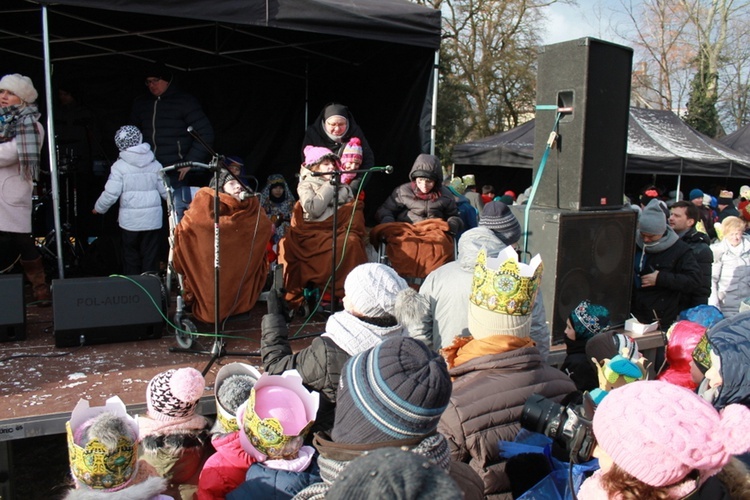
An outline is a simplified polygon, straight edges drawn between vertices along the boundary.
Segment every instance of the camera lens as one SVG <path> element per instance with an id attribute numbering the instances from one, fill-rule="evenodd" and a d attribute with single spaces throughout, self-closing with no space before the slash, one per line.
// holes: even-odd
<path id="1" fill-rule="evenodd" d="M 554 439 L 557 432 L 561 414 L 565 411 L 562 406 L 538 394 L 534 394 L 528 398 L 524 406 L 520 420 L 522 427 L 535 432 L 544 434 Z"/>

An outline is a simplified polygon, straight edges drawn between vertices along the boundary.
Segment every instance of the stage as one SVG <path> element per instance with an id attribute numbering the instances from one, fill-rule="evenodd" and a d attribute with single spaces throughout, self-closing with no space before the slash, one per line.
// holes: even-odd
<path id="1" fill-rule="evenodd" d="M 26 339 L 0 343 L 0 376 L 3 382 L 0 386 L 0 498 L 50 498 L 48 484 L 29 491 L 26 478 L 42 486 L 52 473 L 48 467 L 59 467 L 63 476 L 67 467 L 67 452 L 64 439 L 65 423 L 80 398 L 88 399 L 93 406 L 103 404 L 107 398 L 117 394 L 125 402 L 131 414 L 145 413 L 146 386 L 153 376 L 166 369 L 191 366 L 203 372 L 212 357 L 207 354 L 170 352 L 170 348 L 178 347 L 174 334 L 164 329 L 162 338 L 67 348 L 55 347 L 53 307 L 26 306 Z M 258 302 L 251 312 L 228 319 L 224 331 L 227 352 L 260 352 L 260 321 L 266 310 L 266 302 Z M 262 369 L 259 356 L 224 356 L 214 362 L 206 374 L 206 388 L 197 412 L 206 415 L 214 415 L 213 382 L 218 371 L 224 364 L 240 361 L 252 364 Z M 319 313 L 314 315 L 299 335 L 323 332 L 327 316 Z M 62 452 L 59 462 L 36 469 L 50 451 Z M 290 336 L 300 329 L 304 318 L 295 317 L 290 326 Z M 309 345 L 311 337 L 293 341 L 291 346 L 296 350 Z M 196 341 L 209 350 L 213 345 L 213 336 L 207 336 Z M 28 447 L 48 447 L 50 442 L 63 450 L 35 450 Z M 215 326 L 197 324 L 199 331 L 212 333 Z M 26 285 L 25 292 L 27 304 L 32 301 L 30 288 Z M 50 439 L 36 439 L 48 435 Z"/>

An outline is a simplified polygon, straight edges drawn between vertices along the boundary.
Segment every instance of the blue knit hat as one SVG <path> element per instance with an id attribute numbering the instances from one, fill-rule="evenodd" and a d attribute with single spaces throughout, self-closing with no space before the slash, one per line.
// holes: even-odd
<path id="1" fill-rule="evenodd" d="M 704 194 L 702 190 L 695 188 L 697 189 L 693 189 L 689 192 L 689 196 L 688 200 L 693 200 L 699 198 L 703 198 Z"/>
<path id="2" fill-rule="evenodd" d="M 337 397 L 334 426 L 330 436 L 334 442 L 355 444 L 372 443 L 425 437 L 434 432 L 451 396 L 452 384 L 446 365 L 442 357 L 432 351 L 422 342 L 410 337 L 397 336 L 389 338 L 376 346 L 353 357 L 348 360 L 341 376 Z"/>
<path id="3" fill-rule="evenodd" d="M 578 339 L 587 340 L 591 338 L 595 335 L 608 329 L 610 322 L 610 313 L 606 307 L 596 304 L 592 304 L 587 300 L 583 300 L 571 313 L 569 318 Z"/>

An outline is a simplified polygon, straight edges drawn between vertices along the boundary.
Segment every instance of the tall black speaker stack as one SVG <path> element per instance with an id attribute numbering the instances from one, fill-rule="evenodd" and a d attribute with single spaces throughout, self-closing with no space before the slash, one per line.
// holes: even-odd
<path id="1" fill-rule="evenodd" d="M 583 38 L 542 47 L 539 55 L 537 87 L 537 110 L 535 118 L 535 179 L 550 134 L 554 129 L 558 135 L 543 172 L 526 222 L 523 209 L 514 210 L 528 235 L 528 252 L 541 254 L 545 266 L 542 288 L 547 316 L 554 344 L 563 342 L 567 316 L 581 300 L 588 299 L 609 308 L 613 324 L 623 323 L 629 315 L 635 235 L 637 215 L 623 204 L 632 59 L 632 49 L 592 38 Z M 555 129 L 557 110 L 565 110 L 560 116 Z"/>

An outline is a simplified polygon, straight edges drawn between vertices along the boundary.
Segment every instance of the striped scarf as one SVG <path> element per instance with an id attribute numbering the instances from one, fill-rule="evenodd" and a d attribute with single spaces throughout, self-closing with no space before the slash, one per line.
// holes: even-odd
<path id="1" fill-rule="evenodd" d="M 40 116 L 37 106 L 33 104 L 28 104 L 24 106 L 16 105 L 0 108 L 0 143 L 16 139 L 16 145 L 18 153 L 22 177 L 27 180 L 37 180 L 40 169 L 40 153 L 42 145 L 42 137 L 36 125 Z"/>

